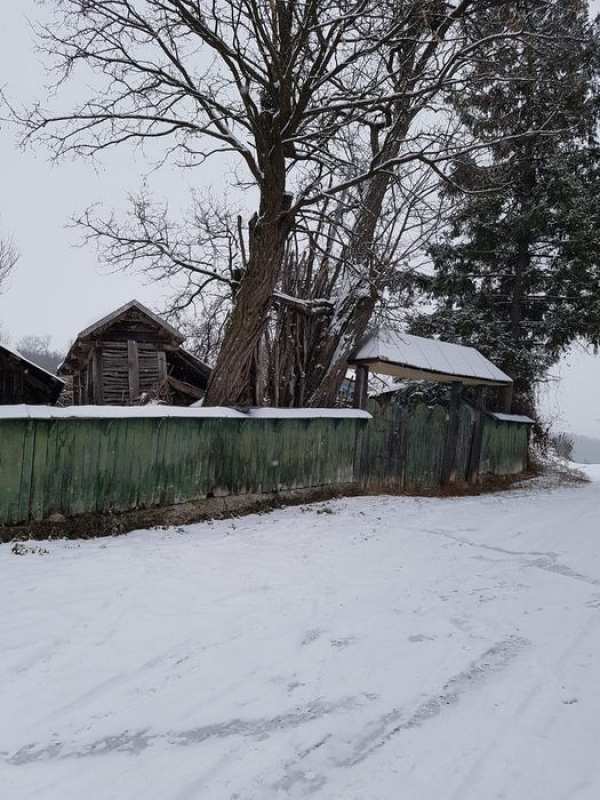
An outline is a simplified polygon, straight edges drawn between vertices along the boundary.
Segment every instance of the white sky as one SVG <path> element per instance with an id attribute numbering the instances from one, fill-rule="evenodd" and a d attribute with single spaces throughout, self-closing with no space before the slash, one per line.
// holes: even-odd
<path id="1" fill-rule="evenodd" d="M 0 326 L 14 340 L 28 334 L 51 334 L 56 345 L 64 347 L 78 331 L 119 305 L 135 297 L 157 308 L 169 292 L 168 287 L 149 284 L 139 275 L 110 274 L 100 266 L 93 246 L 76 247 L 81 234 L 66 227 L 71 217 L 92 203 L 101 202 L 110 207 L 124 207 L 127 193 L 137 191 L 149 165 L 130 151 L 113 152 L 98 167 L 82 161 L 64 162 L 57 166 L 50 164 L 46 152 L 20 151 L 15 145 L 14 131 L 4 125 L 0 130 L 0 231 L 13 237 L 21 254 L 21 259 L 6 293 L 0 297 Z M 25 104 L 43 96 L 46 74 L 40 59 L 35 52 L 27 19 L 39 19 L 44 12 L 36 0 L 11 0 L 4 3 L 0 17 L 0 80 L 9 97 Z M 557 379 L 543 394 L 542 407 L 558 426 L 579 433 L 600 436 L 600 358 L 576 348 L 556 372 Z M 185 206 L 192 179 L 195 189 L 210 193 L 213 185 L 221 196 L 223 182 L 215 165 L 182 179 L 181 174 L 168 166 L 151 179 L 152 186 L 175 207 Z M 592 0 L 591 7 L 600 12 L 600 0 Z"/>

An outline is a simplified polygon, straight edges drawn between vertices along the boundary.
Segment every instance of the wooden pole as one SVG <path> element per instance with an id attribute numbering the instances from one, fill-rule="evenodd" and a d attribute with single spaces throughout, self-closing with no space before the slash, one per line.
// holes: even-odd
<path id="1" fill-rule="evenodd" d="M 473 431 L 466 478 L 469 483 L 477 483 L 479 480 L 479 475 L 481 454 L 483 427 L 484 401 L 484 389 L 481 385 L 476 391 L 474 407 L 475 416 L 474 418 Z"/>
<path id="2" fill-rule="evenodd" d="M 102 351 L 99 347 L 95 347 L 93 353 L 93 383 L 94 403 L 98 405 L 103 405 L 104 400 L 103 393 L 103 370 Z"/>
<path id="3" fill-rule="evenodd" d="M 359 409 L 366 410 L 368 402 L 368 382 L 369 370 L 367 365 L 360 365 L 356 367 L 356 375 L 353 400 L 354 408 Z"/>
<path id="4" fill-rule="evenodd" d="M 456 452 L 457 448 L 460 418 L 460 405 L 463 388 L 463 384 L 455 381 L 451 386 L 449 410 L 448 430 L 442 476 L 442 482 L 445 486 L 453 481 L 456 465 Z"/>
<path id="5" fill-rule="evenodd" d="M 129 390 L 129 403 L 132 404 L 138 400 L 140 392 L 139 377 L 139 365 L 137 344 L 135 340 L 128 340 L 128 368 Z"/>
<path id="6" fill-rule="evenodd" d="M 501 400 L 502 412 L 509 414 L 512 412 L 512 405 L 513 401 L 514 387 L 513 382 L 505 387 L 501 391 Z"/>

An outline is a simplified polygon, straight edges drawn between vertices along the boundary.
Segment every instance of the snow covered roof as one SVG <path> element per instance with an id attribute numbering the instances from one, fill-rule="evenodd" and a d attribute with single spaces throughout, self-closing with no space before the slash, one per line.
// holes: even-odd
<path id="1" fill-rule="evenodd" d="M 189 418 L 236 418 L 241 419 L 254 418 L 258 419 L 289 418 L 341 418 L 370 419 L 371 415 L 364 411 L 349 409 L 300 409 L 258 408 L 245 411 L 226 407 L 203 407 L 195 405 L 190 407 L 182 407 L 163 405 L 152 405 L 127 407 L 119 406 L 75 406 L 63 408 L 22 404 L 0 406 L 0 419 L 64 419 L 77 418 L 81 419 L 144 418 L 164 418 L 168 417 Z"/>
<path id="2" fill-rule="evenodd" d="M 43 373 L 59 383 L 64 384 L 63 380 L 53 373 L 49 371 L 27 358 L 18 351 L 10 347 L 5 343 L 0 343 L 0 348 L 21 361 L 34 368 L 38 371 Z"/>
<path id="3" fill-rule="evenodd" d="M 24 356 L 18 351 L 10 347 L 4 343 L 0 343 L 0 348 L 4 350 L 11 355 L 15 357 L 29 366 L 32 367 L 39 372 L 43 373 L 54 381 L 64 386 L 64 381 L 56 375 L 40 366 Z"/>
<path id="4" fill-rule="evenodd" d="M 512 384 L 512 379 L 498 368 L 478 351 L 473 348 L 438 340 L 425 338 L 384 329 L 370 336 L 354 355 L 349 363 L 353 365 L 364 364 L 368 366 L 375 372 L 407 379 L 420 380 L 432 380 L 440 382 L 461 382 L 469 385 L 489 385 L 504 386 Z"/>

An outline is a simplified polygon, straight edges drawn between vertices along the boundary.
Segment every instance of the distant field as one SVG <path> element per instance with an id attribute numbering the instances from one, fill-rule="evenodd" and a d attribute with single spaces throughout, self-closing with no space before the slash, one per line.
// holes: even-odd
<path id="1" fill-rule="evenodd" d="M 578 463 L 585 463 L 596 464 L 600 463 L 600 439 L 579 435 L 573 435 L 574 443 L 573 460 Z"/>

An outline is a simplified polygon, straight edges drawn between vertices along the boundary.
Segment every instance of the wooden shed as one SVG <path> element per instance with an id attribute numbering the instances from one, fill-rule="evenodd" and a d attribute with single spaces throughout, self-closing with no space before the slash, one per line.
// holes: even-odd
<path id="1" fill-rule="evenodd" d="M 184 337 L 173 327 L 135 299 L 80 332 L 59 369 L 59 374 L 72 380 L 73 405 L 134 405 L 148 400 L 159 399 L 174 405 L 187 406 L 204 396 L 211 368 L 181 347 Z"/>
<path id="2" fill-rule="evenodd" d="M 5 345 L 0 344 L 0 404 L 41 404 L 52 405 L 56 403 L 64 387 L 64 382 L 59 378 Z"/>

